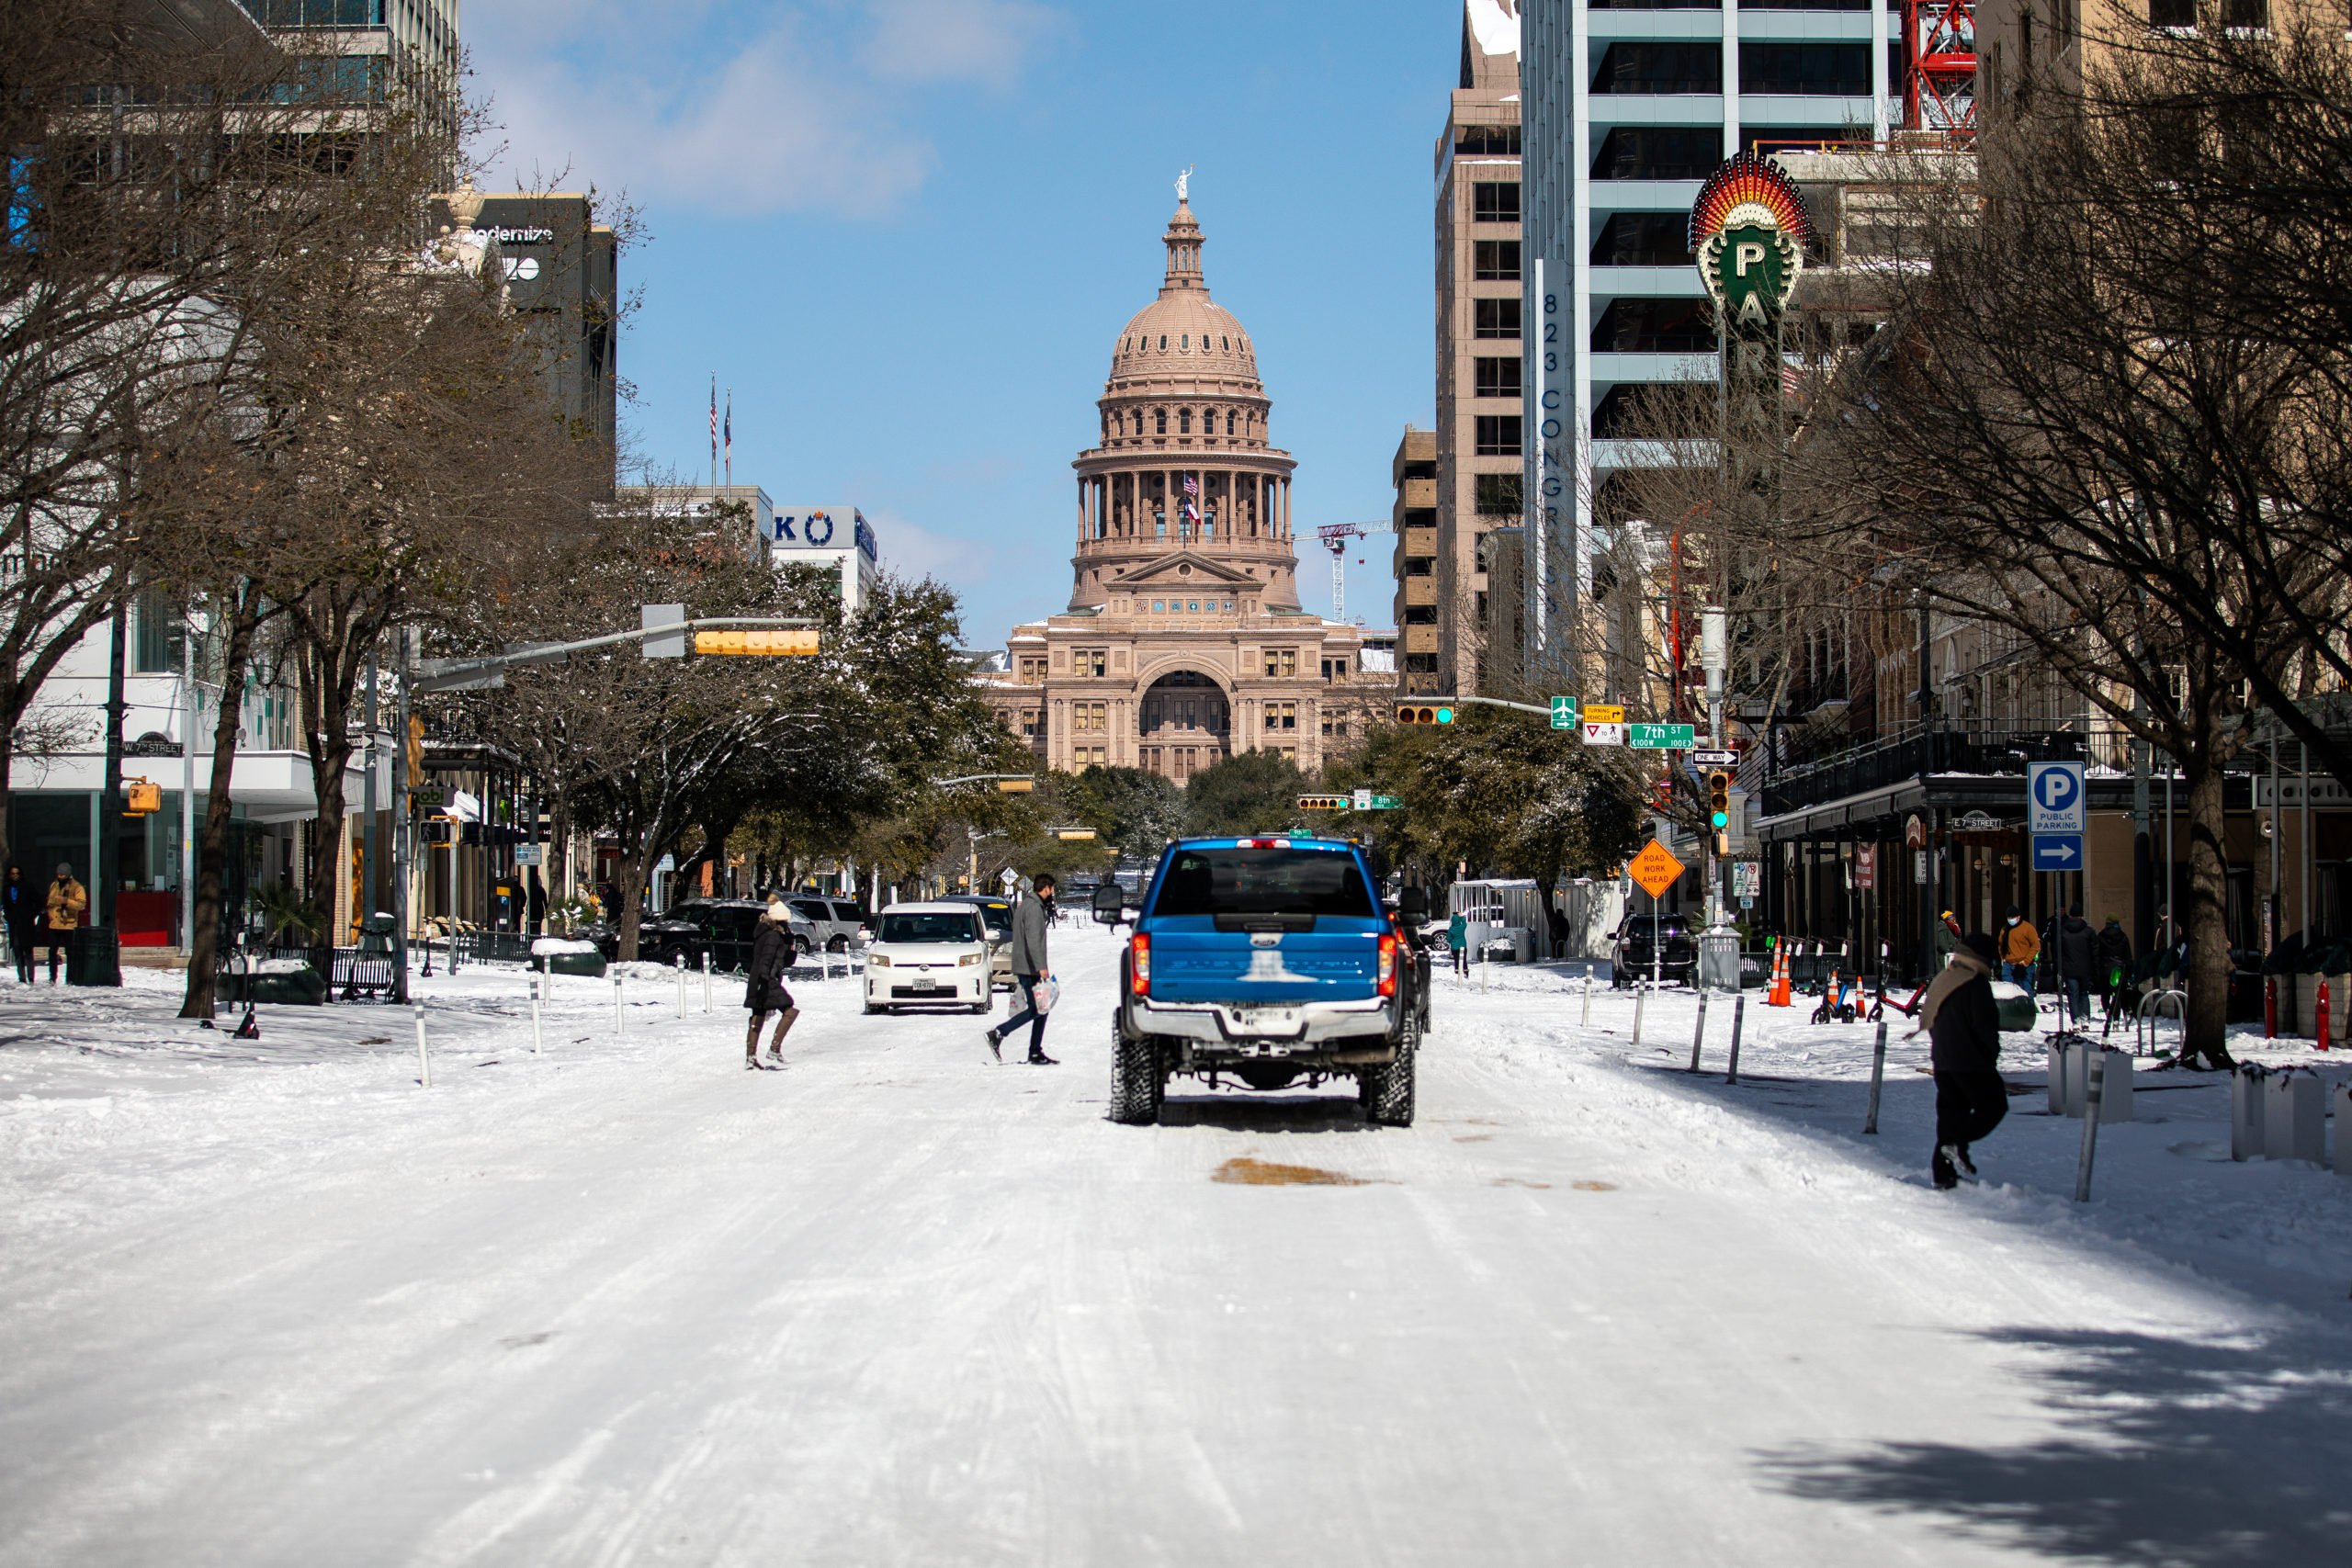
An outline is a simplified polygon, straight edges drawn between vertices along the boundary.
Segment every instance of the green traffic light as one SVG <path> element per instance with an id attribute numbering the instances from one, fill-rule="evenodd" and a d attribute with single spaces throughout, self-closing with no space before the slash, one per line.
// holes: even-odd
<path id="1" fill-rule="evenodd" d="M 1437 711 L 1437 722 L 1441 724 L 1451 724 L 1453 720 L 1453 710 L 1450 707 L 1440 707 Z"/>
<path id="2" fill-rule="evenodd" d="M 1728 813 L 1722 811 L 1716 811 L 1712 814 L 1711 821 L 1713 827 L 1718 829 L 1725 829 L 1728 824 Z"/>

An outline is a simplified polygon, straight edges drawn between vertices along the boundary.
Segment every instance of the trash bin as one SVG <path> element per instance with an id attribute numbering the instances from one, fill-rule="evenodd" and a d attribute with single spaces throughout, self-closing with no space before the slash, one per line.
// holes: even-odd
<path id="1" fill-rule="evenodd" d="M 83 926 L 69 933 L 66 944 L 66 981 L 69 986 L 118 987 L 121 985 L 119 953 L 119 933 L 112 928 Z"/>
<path id="2" fill-rule="evenodd" d="M 1729 926 L 1714 926 L 1699 934 L 1698 986 L 1702 990 L 1735 992 L 1740 988 L 1739 934 L 1736 929 Z"/>

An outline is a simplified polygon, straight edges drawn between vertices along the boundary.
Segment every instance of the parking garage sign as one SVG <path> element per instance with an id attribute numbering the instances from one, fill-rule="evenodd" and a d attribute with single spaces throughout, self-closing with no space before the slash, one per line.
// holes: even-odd
<path id="1" fill-rule="evenodd" d="M 2029 765 L 2028 781 L 2030 831 L 2034 834 L 2079 834 L 2086 830 L 2086 795 L 2083 762 L 2037 762 Z"/>

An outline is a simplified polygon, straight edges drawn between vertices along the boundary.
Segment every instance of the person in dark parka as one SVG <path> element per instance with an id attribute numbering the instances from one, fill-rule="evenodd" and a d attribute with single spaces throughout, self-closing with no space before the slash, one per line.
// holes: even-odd
<path id="1" fill-rule="evenodd" d="M 5 886 L 0 886 L 0 914 L 5 914 L 6 932 L 16 962 L 17 980 L 28 985 L 34 982 L 33 943 L 36 925 L 40 912 L 32 888 L 24 882 L 20 865 L 10 863 Z"/>
<path id="2" fill-rule="evenodd" d="M 2087 995 L 2098 971 L 2098 935 L 2083 917 L 2083 905 L 2075 901 L 2056 926 L 2053 944 L 2056 951 L 2057 968 L 2066 1000 L 2070 1025 L 2080 1026 L 2087 1018 Z"/>
<path id="3" fill-rule="evenodd" d="M 757 921 L 749 968 L 745 1005 L 752 1013 L 746 1044 L 746 1069 L 760 1069 L 759 1043 L 763 1026 L 770 1013 L 778 1016 L 765 1066 L 782 1067 L 781 1043 L 800 1013 L 782 979 L 792 960 L 795 949 L 788 931 L 790 912 L 781 900 L 772 901 Z"/>
<path id="4" fill-rule="evenodd" d="M 2007 1095 L 1998 1070 L 1999 1034 L 1997 1008 L 1990 984 L 1998 952 L 1989 933 L 1973 932 L 1963 936 L 1949 964 L 1929 987 L 1920 1010 L 1921 1025 L 1931 1036 L 1931 1064 L 1937 1092 L 1937 1145 L 1931 1162 L 1931 1177 L 1939 1190 L 1956 1187 L 1962 1175 L 1975 1176 L 1969 1146 L 1990 1134 L 2007 1114 Z"/>

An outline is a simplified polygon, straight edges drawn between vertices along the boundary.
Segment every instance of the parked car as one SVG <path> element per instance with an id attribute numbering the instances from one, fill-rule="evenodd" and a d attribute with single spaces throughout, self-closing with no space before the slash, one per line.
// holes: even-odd
<path id="1" fill-rule="evenodd" d="M 785 902 L 813 927 L 823 950 L 842 953 L 859 944 L 864 918 L 855 900 L 810 895 L 786 895 Z"/>
<path id="2" fill-rule="evenodd" d="M 1649 978 L 1653 971 L 1653 941 L 1663 942 L 1657 954 L 1657 967 L 1662 980 L 1679 984 L 1691 984 L 1695 972 L 1696 950 L 1691 918 L 1681 914 L 1663 915 L 1628 915 L 1623 919 L 1612 939 L 1612 986 L 1622 988 Z"/>
<path id="3" fill-rule="evenodd" d="M 747 970 L 759 917 L 768 906 L 763 901 L 748 899 L 689 899 L 639 923 L 639 960 L 667 965 L 683 957 L 687 967 L 700 969 L 706 952 L 714 971 L 737 972 Z M 796 964 L 820 949 L 818 930 L 795 910 L 788 922 Z M 617 932 L 607 936 L 607 959 L 617 955 Z"/>
<path id="4" fill-rule="evenodd" d="M 1333 1079 L 1355 1081 L 1366 1118 L 1376 1124 L 1410 1125 L 1415 1113 L 1415 1055 L 1420 1037 L 1419 967 L 1374 892 L 1375 882 L 1361 848 L 1344 840 L 1287 836 L 1183 840 L 1168 848 L 1145 895 L 1122 961 L 1119 1006 L 1114 1021 L 1111 1119 L 1137 1125 L 1159 1122 L 1167 1081 L 1180 1075 L 1266 1090 Z M 1123 915 L 1119 893 L 1099 888 L 1095 919 L 1109 924 Z"/>
<path id="5" fill-rule="evenodd" d="M 967 902 L 939 901 L 891 905 L 880 912 L 865 958 L 864 994 L 865 1013 L 894 1012 L 906 1006 L 956 1005 L 982 1014 L 991 1009 L 988 931 L 980 911 Z"/>
<path id="6" fill-rule="evenodd" d="M 1010 899 L 992 896 L 954 895 L 943 901 L 970 905 L 980 911 L 988 930 L 990 957 L 991 983 L 998 988 L 1009 990 L 1016 988 L 1010 956 L 1011 922 L 1013 906 Z"/>

